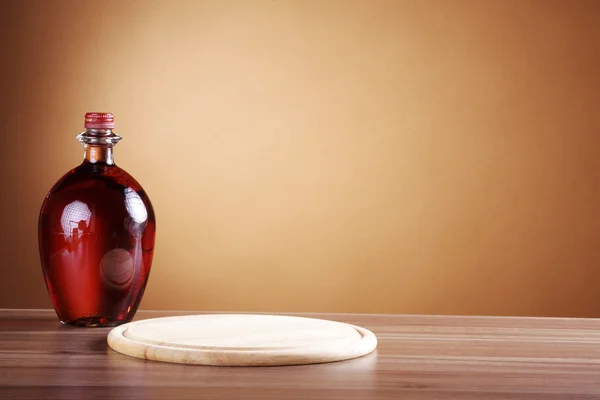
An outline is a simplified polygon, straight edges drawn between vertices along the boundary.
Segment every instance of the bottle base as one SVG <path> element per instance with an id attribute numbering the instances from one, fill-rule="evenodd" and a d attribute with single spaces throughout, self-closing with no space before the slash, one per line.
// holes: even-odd
<path id="1" fill-rule="evenodd" d="M 129 322 L 125 320 L 114 320 L 109 318 L 103 317 L 86 317 L 73 320 L 63 320 L 59 321 L 64 325 L 67 325 L 79 327 L 113 327 Z"/>

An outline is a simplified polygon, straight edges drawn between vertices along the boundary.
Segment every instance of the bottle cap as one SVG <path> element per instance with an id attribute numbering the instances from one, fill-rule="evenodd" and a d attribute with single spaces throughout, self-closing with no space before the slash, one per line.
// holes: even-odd
<path id="1" fill-rule="evenodd" d="M 114 117 L 112 113 L 93 112 L 89 112 L 85 114 L 85 120 L 84 127 L 87 129 L 114 129 Z"/>

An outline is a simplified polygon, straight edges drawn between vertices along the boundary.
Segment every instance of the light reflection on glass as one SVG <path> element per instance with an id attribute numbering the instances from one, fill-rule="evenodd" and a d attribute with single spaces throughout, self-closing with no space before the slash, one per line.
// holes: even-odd
<path id="1" fill-rule="evenodd" d="M 133 281 L 135 272 L 134 260 L 129 251 L 121 248 L 117 248 L 109 251 L 102 257 L 100 264 L 100 275 L 101 281 L 107 289 L 124 291 L 129 289 Z"/>
<path id="2" fill-rule="evenodd" d="M 83 235 L 84 231 L 89 225 L 92 213 L 87 205 L 81 201 L 75 200 L 67 205 L 63 210 L 60 221 L 64 233 L 67 238 L 71 238 L 74 234 L 78 236 L 73 239 L 79 239 Z"/>
<path id="3" fill-rule="evenodd" d="M 141 198 L 134 190 L 130 188 L 126 188 L 124 191 L 125 197 L 125 205 L 128 213 L 134 222 L 141 223 L 146 221 L 148 217 L 146 207 L 143 202 Z"/>

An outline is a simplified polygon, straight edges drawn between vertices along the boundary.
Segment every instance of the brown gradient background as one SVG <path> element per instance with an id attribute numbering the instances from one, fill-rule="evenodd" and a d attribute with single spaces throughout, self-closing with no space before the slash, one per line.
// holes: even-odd
<path id="1" fill-rule="evenodd" d="M 45 193 L 60 176 L 81 161 L 82 151 L 74 135 L 81 131 L 85 111 L 112 111 L 124 140 L 116 147 L 116 162 L 142 182 L 152 200 L 159 220 L 155 260 L 142 307 L 156 309 L 470 314 L 564 316 L 600 316 L 600 1 L 299 1 L 178 1 L 3 1 L 1 10 L 2 106 L 0 307 L 50 307 L 37 252 L 37 216 Z"/>

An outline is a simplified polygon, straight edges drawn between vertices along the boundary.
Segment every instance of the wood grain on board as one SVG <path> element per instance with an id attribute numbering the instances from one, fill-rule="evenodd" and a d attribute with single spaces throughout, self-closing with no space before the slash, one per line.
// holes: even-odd
<path id="1" fill-rule="evenodd" d="M 272 366 L 313 364 L 346 360 L 366 355 L 376 349 L 377 341 L 375 335 L 364 328 L 329 320 L 291 316 L 239 314 L 206 314 L 147 319 L 129 323 L 114 328 L 108 335 L 108 344 L 114 350 L 120 353 L 142 359 L 184 364 L 223 366 Z"/>

